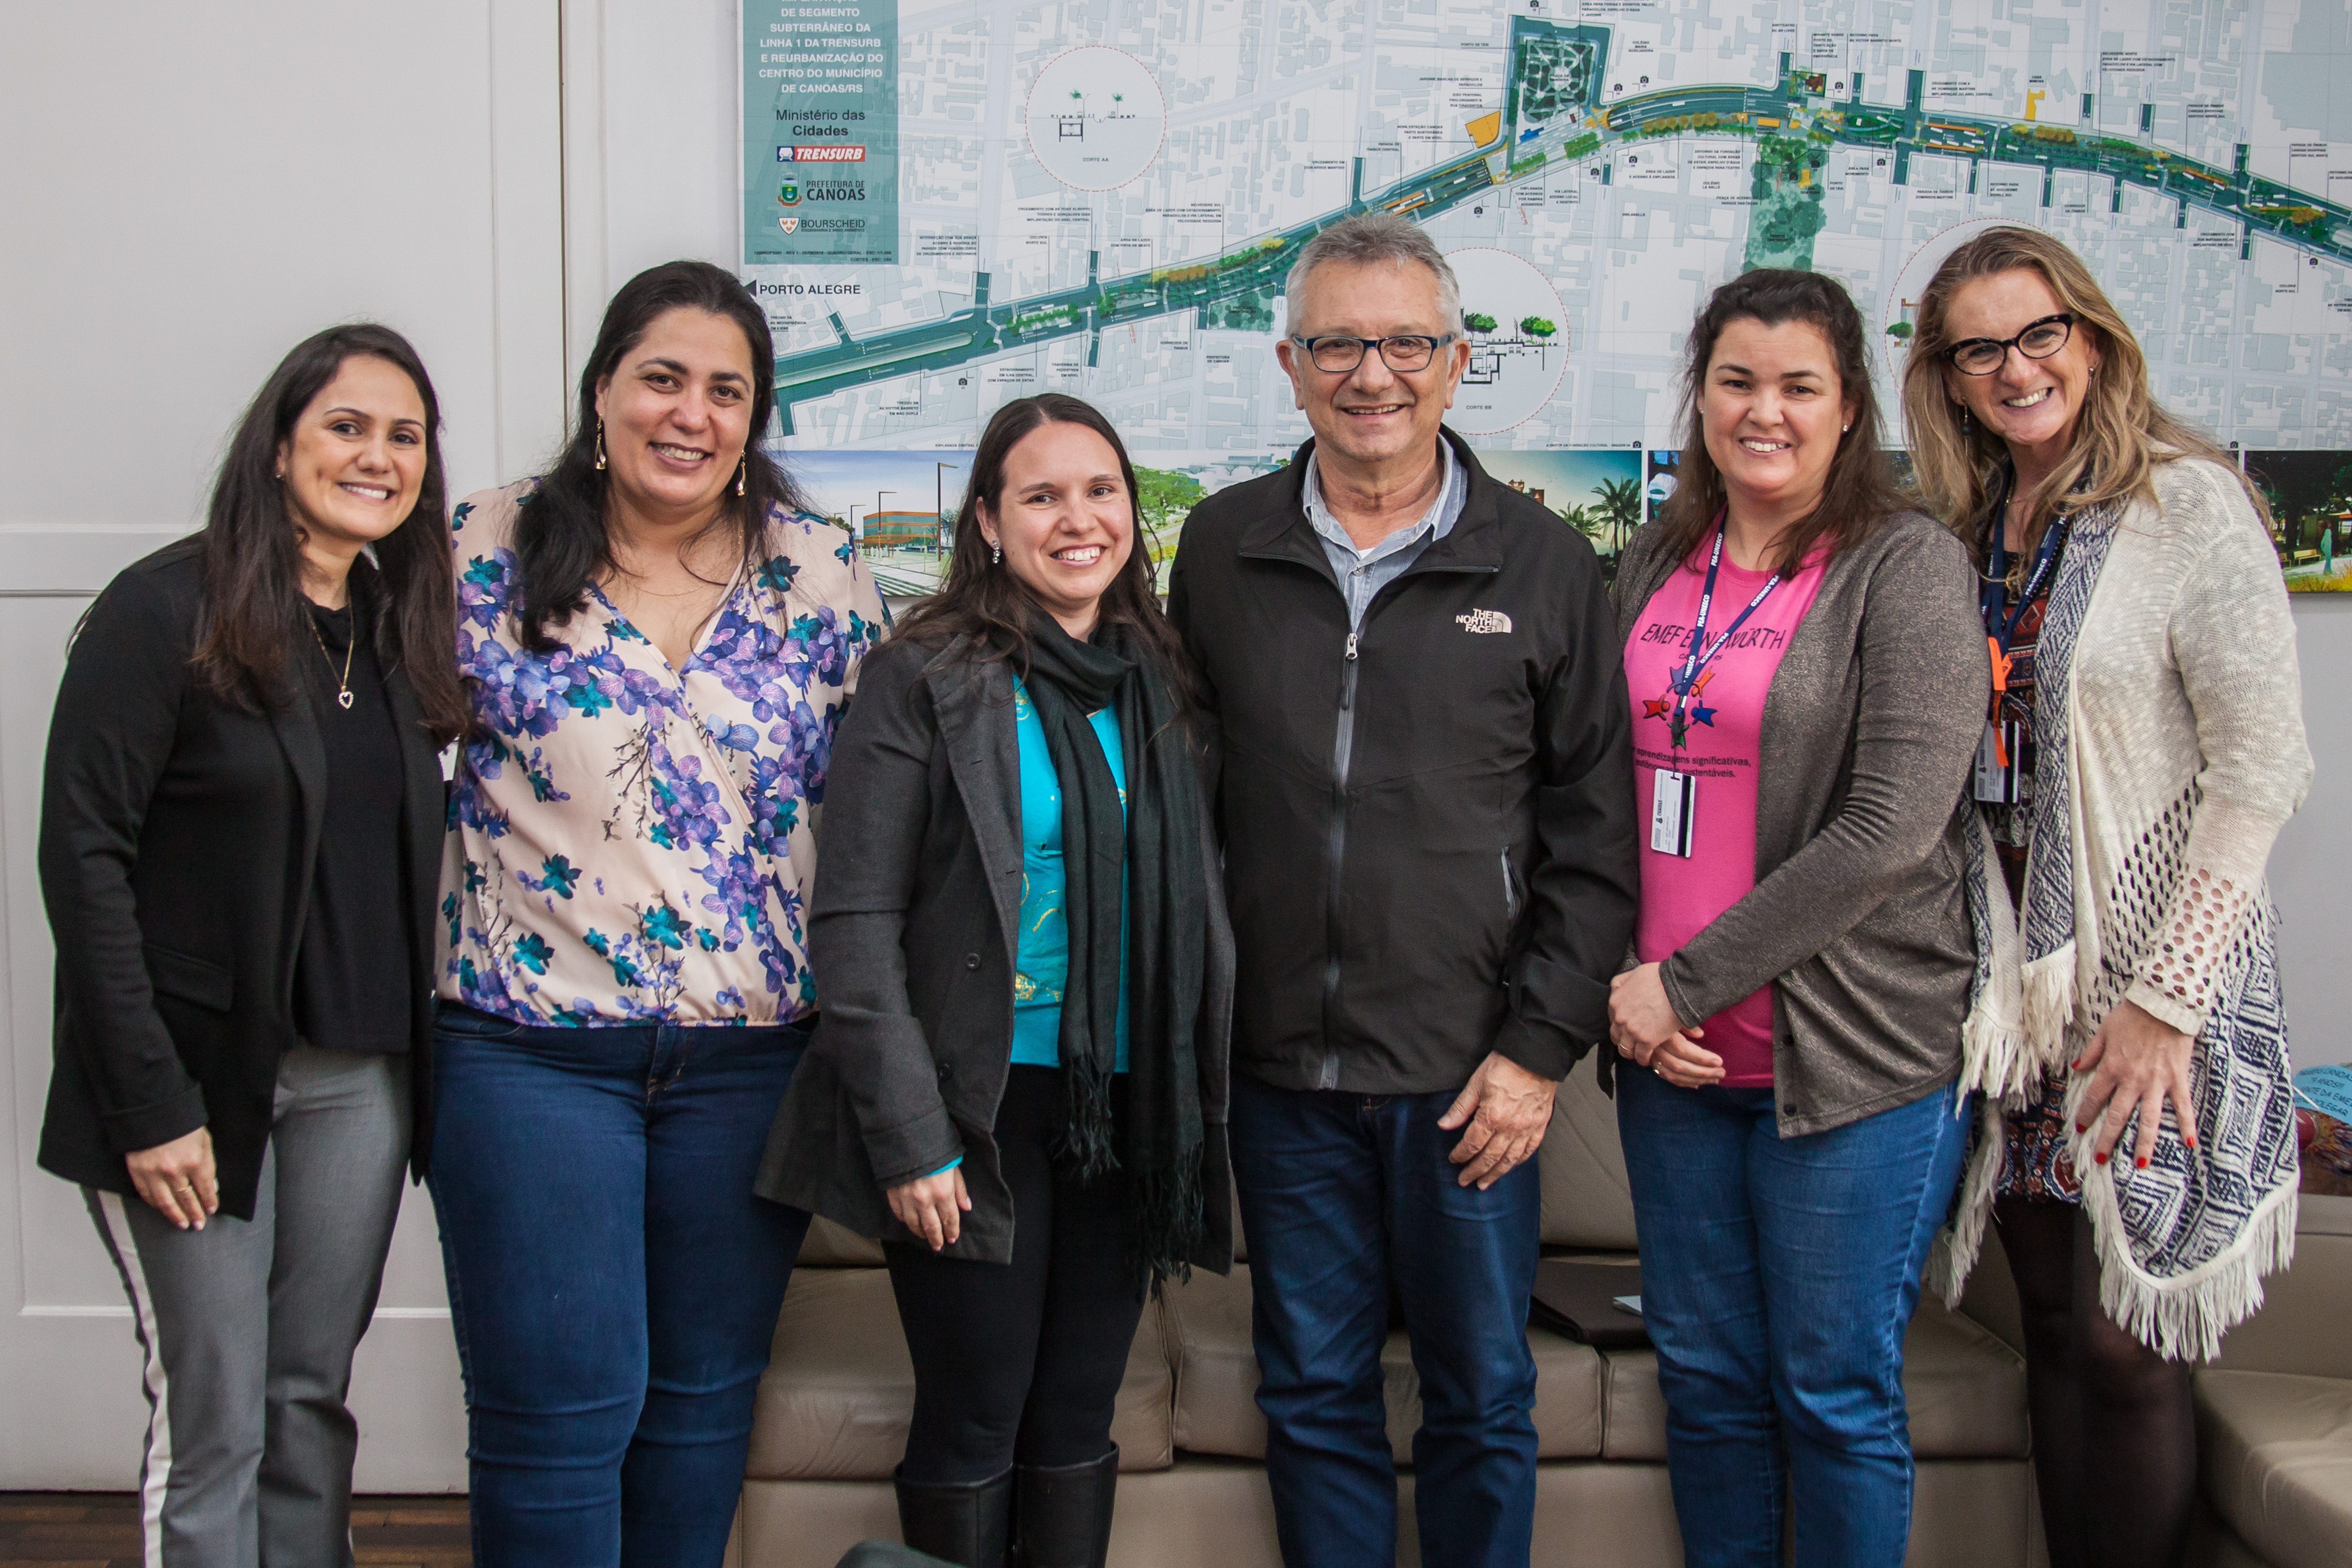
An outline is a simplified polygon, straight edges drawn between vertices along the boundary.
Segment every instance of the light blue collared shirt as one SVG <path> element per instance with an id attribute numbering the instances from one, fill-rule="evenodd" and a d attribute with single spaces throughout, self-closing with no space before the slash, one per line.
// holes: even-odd
<path id="1" fill-rule="evenodd" d="M 1307 457 L 1303 487 L 1303 509 L 1323 548 L 1348 603 L 1351 629 L 1360 629 L 1367 608 L 1381 589 L 1404 573 L 1430 543 L 1447 535 L 1457 521 L 1466 500 L 1466 476 L 1442 436 L 1438 441 L 1444 471 L 1438 494 L 1427 511 L 1412 523 L 1392 531 L 1367 550 L 1358 551 L 1344 527 L 1324 504 L 1314 452 Z"/>

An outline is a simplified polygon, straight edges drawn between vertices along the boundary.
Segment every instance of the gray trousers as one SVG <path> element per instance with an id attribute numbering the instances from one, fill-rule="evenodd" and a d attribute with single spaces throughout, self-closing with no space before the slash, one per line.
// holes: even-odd
<path id="1" fill-rule="evenodd" d="M 352 1563 L 348 1514 L 358 1426 L 345 1405 L 353 1352 L 374 1310 L 410 1142 L 407 1059 L 300 1047 L 281 1058 L 272 1133 L 251 1223 L 216 1214 L 201 1231 L 178 1229 L 140 1198 L 85 1188 L 86 1200 L 126 1285 L 144 1359 L 145 1392 L 151 1407 L 140 1489 L 146 1568 L 333 1568 Z"/>

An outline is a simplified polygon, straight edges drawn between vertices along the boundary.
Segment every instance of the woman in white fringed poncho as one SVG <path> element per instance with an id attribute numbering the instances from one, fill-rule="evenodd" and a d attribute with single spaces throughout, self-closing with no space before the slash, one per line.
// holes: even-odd
<path id="1" fill-rule="evenodd" d="M 1970 1026 L 1972 1066 L 1996 1095 L 1963 1192 L 1944 1284 L 1956 1294 L 1990 1211 L 2019 1285 L 2025 1320 L 2033 1445 L 2052 1568 L 2109 1563 L 2148 1568 L 2179 1562 L 2196 1482 L 2189 1367 L 2260 1304 L 2262 1276 L 2286 1264 L 2293 1247 L 2297 1175 L 2286 1032 L 2263 866 L 2279 828 L 2300 803 L 2313 769 L 2302 725 L 2294 626 L 2262 504 L 2220 451 L 2153 403 L 2138 344 L 2083 263 L 2061 243 L 2034 230 L 2000 226 L 1969 238 L 1946 260 L 1927 289 L 1905 374 L 1905 405 L 1921 489 L 1969 543 L 1980 571 L 1998 687 L 1972 784 L 1993 848 L 1973 869 L 1981 1001 Z"/>

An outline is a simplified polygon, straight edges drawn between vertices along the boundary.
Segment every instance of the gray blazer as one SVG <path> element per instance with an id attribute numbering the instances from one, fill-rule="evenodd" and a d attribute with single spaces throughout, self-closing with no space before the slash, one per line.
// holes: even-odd
<path id="1" fill-rule="evenodd" d="M 1755 888 L 1662 965 L 1661 979 L 1678 1018 L 1697 1023 L 1772 981 L 1777 1126 L 1784 1137 L 1821 1131 L 1917 1100 L 1956 1078 L 1975 950 L 1964 901 L 1961 813 L 1969 808 L 1968 776 L 1990 701 L 1990 664 L 1971 565 L 1958 539 L 1925 514 L 1893 515 L 1862 542 L 1832 556 L 1814 602 L 1789 644 L 1767 694 L 1759 764 Z M 1622 641 L 1675 565 L 1653 521 L 1628 546 L 1611 591 Z"/>
<path id="2" fill-rule="evenodd" d="M 754 1190 L 765 1197 L 830 1217 L 864 1236 L 912 1241 L 890 1214 L 883 1192 L 961 1159 L 972 1207 L 947 1256 L 1000 1263 L 1011 1260 L 1013 1208 L 992 1133 L 1009 1070 L 1023 867 L 1020 774 L 1012 670 L 1003 661 L 972 662 L 955 643 L 944 652 L 894 639 L 866 658 L 830 758 L 808 944 L 822 1010 L 817 1033 L 780 1107 Z M 1230 1266 L 1232 1203 L 1226 1154 L 1227 1078 L 1234 956 L 1204 790 L 1200 837 L 1209 902 L 1206 988 L 1196 1041 L 1205 1133 L 1202 1184 L 1209 1229 L 1194 1264 L 1223 1273 Z"/>

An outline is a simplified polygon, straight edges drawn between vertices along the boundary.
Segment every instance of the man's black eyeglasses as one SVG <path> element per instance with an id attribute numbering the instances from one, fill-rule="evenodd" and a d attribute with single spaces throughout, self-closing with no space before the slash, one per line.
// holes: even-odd
<path id="1" fill-rule="evenodd" d="M 1456 333 L 1439 335 L 1397 335 L 1376 339 L 1334 336 L 1307 337 L 1293 335 L 1292 341 L 1304 347 L 1316 368 L 1330 374 L 1357 370 L 1368 350 L 1377 345 L 1385 364 L 1391 370 L 1409 373 L 1427 369 L 1438 349 L 1454 341 Z"/>
<path id="2" fill-rule="evenodd" d="M 2015 347 L 2023 357 L 2032 360 L 2044 360 L 2059 353 L 2068 342 L 2075 318 L 2073 312 L 2062 312 L 2031 321 L 2018 335 L 2007 340 L 1978 338 L 1957 342 L 1945 352 L 1948 362 L 1965 374 L 1979 376 L 1993 374 L 2005 363 L 2009 348 Z"/>

